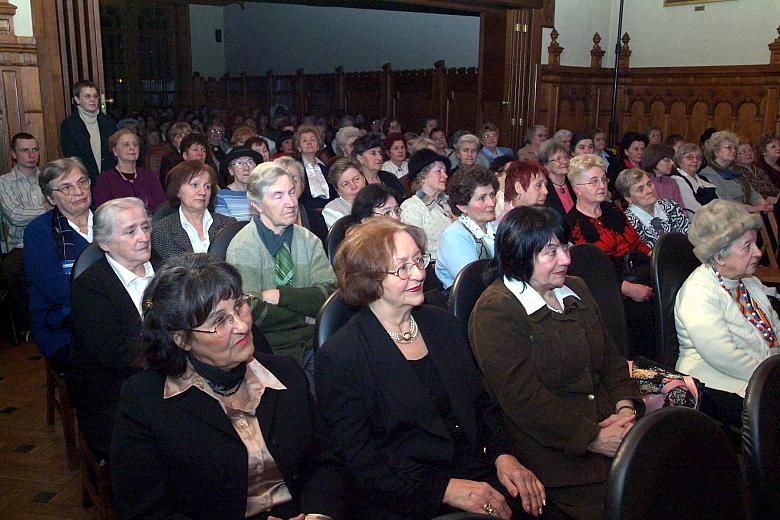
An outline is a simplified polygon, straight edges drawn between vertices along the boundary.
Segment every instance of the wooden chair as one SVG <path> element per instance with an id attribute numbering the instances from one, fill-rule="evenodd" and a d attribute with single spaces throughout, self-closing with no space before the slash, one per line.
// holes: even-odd
<path id="1" fill-rule="evenodd" d="M 44 363 L 46 367 L 47 409 L 47 425 L 53 426 L 55 421 L 55 411 L 59 412 L 63 425 L 63 431 L 65 439 L 66 455 L 69 469 L 76 470 L 79 466 L 79 455 L 76 438 L 76 417 L 75 410 L 70 404 L 64 375 L 58 372 L 48 360 Z"/>
<path id="2" fill-rule="evenodd" d="M 760 230 L 762 258 L 762 263 L 756 268 L 755 275 L 758 278 L 765 284 L 780 284 L 780 265 L 778 262 L 778 225 L 777 220 L 774 214 L 762 212 L 761 215 L 764 224 Z"/>
<path id="3" fill-rule="evenodd" d="M 94 505 L 97 510 L 100 520 L 114 520 L 118 517 L 113 504 L 111 482 L 108 466 L 108 462 L 104 459 L 100 460 L 93 454 L 79 430 L 79 443 L 82 455 L 81 465 L 82 485 L 82 507 L 88 508 Z"/>

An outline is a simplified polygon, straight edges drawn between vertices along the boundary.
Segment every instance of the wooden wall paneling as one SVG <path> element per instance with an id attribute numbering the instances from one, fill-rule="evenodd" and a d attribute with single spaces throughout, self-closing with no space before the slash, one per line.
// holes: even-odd
<path id="1" fill-rule="evenodd" d="M 508 102 L 505 97 L 506 78 L 507 74 L 506 66 L 509 59 L 507 55 L 507 35 L 508 13 L 504 11 L 490 11 L 480 14 L 480 20 L 479 68 L 480 72 L 478 87 L 477 127 L 486 121 L 491 121 L 498 125 L 502 132 L 506 134 L 508 130 L 505 120 L 505 106 Z"/>
<path id="2" fill-rule="evenodd" d="M 380 91 L 381 73 L 377 72 L 346 73 L 346 111 L 351 114 L 356 114 L 360 113 L 369 118 L 377 117 L 381 113 L 380 100 Z"/>
<path id="3" fill-rule="evenodd" d="M 450 135 L 458 129 L 472 129 L 476 132 L 478 105 L 478 73 L 476 68 L 452 68 L 447 70 L 448 90 L 446 103 L 447 121 L 446 135 Z"/>
<path id="4" fill-rule="evenodd" d="M 430 114 L 437 115 L 440 125 L 446 125 L 446 114 L 439 112 L 439 99 L 438 94 L 441 90 L 440 85 L 437 89 L 436 81 L 440 79 L 435 68 L 419 70 L 398 71 L 394 72 L 395 104 L 394 102 L 395 116 L 402 124 L 402 128 L 418 131 L 422 119 Z"/>
<path id="5" fill-rule="evenodd" d="M 759 110 L 756 104 L 752 102 L 745 102 L 738 106 L 736 120 L 735 129 L 738 134 L 748 136 L 761 134 L 761 118 L 758 116 Z"/>
<path id="6" fill-rule="evenodd" d="M 669 114 L 669 121 L 667 135 L 676 133 L 685 136 L 688 134 L 688 125 L 687 123 L 688 119 L 686 113 L 686 105 L 682 100 L 677 100 L 672 103 Z"/>
<path id="7" fill-rule="evenodd" d="M 694 103 L 690 115 L 689 130 L 686 136 L 689 141 L 698 143 L 699 139 L 698 139 L 705 129 L 711 127 L 712 120 L 708 112 L 709 112 L 707 102 L 700 100 Z"/>

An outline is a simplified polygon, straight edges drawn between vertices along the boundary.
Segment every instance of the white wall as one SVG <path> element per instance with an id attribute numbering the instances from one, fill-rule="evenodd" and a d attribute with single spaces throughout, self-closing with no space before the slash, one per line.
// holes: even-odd
<path id="1" fill-rule="evenodd" d="M 33 35 L 32 15 L 31 10 L 30 0 L 11 0 L 11 3 L 17 7 L 13 20 L 15 33 L 16 36 L 32 37 Z"/>
<path id="2" fill-rule="evenodd" d="M 225 72 L 225 39 L 223 17 L 223 8 L 218 6 L 198 5 L 190 5 L 189 9 L 192 58 L 192 70 L 200 72 L 203 77 L 221 77 Z M 215 30 L 221 30 L 223 34 L 222 43 L 217 43 L 215 37 Z"/>
<path id="3" fill-rule="evenodd" d="M 705 11 L 695 12 L 696 4 L 663 8 L 663 0 L 625 0 L 622 32 L 629 32 L 632 53 L 630 63 L 634 67 L 755 64 L 769 64 L 768 44 L 777 37 L 776 27 L 780 21 L 780 0 L 736 0 L 703 4 Z M 561 60 L 562 65 L 589 66 L 593 32 L 598 31 L 603 38 L 600 45 L 605 52 L 604 66 L 613 66 L 619 8 L 619 0 L 556 0 L 556 12 L 555 27 L 561 35 L 557 41 L 565 48 Z M 543 41 L 543 62 L 546 63 L 550 30 L 545 30 Z"/>
<path id="4" fill-rule="evenodd" d="M 301 66 L 308 73 L 331 72 L 342 64 L 346 71 L 377 70 L 388 61 L 396 69 L 431 68 L 436 60 L 444 59 L 448 67 L 476 67 L 478 62 L 479 32 L 479 17 L 458 16 L 329 7 L 320 7 L 246 2 L 243 7 L 234 3 L 223 9 L 225 73 L 237 74 L 244 71 L 251 75 L 261 75 L 270 69 L 277 73 L 293 73 Z M 215 19 L 211 11 L 198 10 L 190 5 L 190 17 L 193 27 L 204 16 Z M 202 50 L 193 40 L 193 70 L 199 70 L 198 66 L 209 61 L 201 58 Z"/>

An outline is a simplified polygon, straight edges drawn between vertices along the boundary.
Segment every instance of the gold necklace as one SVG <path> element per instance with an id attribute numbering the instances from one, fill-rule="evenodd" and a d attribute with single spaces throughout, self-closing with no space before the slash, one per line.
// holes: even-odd
<path id="1" fill-rule="evenodd" d="M 412 343 L 416 338 L 419 332 L 416 322 L 413 316 L 410 316 L 410 327 L 409 331 L 402 333 L 396 333 L 389 330 L 385 329 L 388 334 L 393 341 L 399 343 L 405 344 Z"/>

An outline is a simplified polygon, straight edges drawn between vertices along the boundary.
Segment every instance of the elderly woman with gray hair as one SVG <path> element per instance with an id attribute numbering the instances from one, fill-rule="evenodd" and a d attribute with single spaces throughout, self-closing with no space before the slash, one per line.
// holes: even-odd
<path id="1" fill-rule="evenodd" d="M 675 303 L 675 320 L 680 348 L 676 369 L 699 379 L 706 384 L 722 419 L 735 424 L 739 423 L 747 383 L 758 365 L 767 357 L 778 352 L 777 327 L 780 321 L 767 296 L 769 290 L 753 274 L 761 256 L 756 240 L 757 230 L 763 225 L 760 216 L 749 213 L 742 204 L 720 199 L 703 206 L 697 213 L 688 231 L 688 237 L 694 248 L 694 254 L 702 263 L 687 279 L 677 295 Z"/>
<path id="2" fill-rule="evenodd" d="M 671 232 L 687 232 L 689 222 L 684 210 L 672 199 L 659 199 L 655 185 L 647 172 L 637 167 L 621 171 L 615 183 L 618 193 L 630 204 L 625 212 L 627 220 L 646 244 L 653 249 L 658 239 L 664 234 Z"/>

